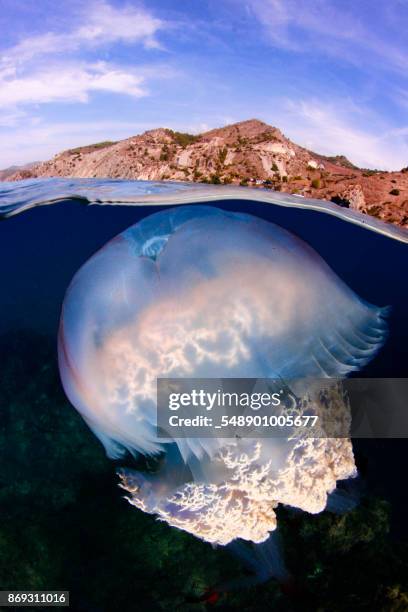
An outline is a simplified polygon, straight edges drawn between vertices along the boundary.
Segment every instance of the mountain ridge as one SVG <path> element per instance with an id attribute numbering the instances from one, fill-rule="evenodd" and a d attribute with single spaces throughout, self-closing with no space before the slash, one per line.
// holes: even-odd
<path id="1" fill-rule="evenodd" d="M 156 128 L 120 141 L 106 141 L 63 151 L 47 161 L 7 174 L 7 180 L 47 177 L 104 178 L 187 181 L 235 184 L 269 188 L 314 198 L 327 199 L 408 228 L 408 168 L 398 172 L 377 171 L 358 168 L 343 155 L 327 156 L 313 152 L 291 141 L 277 128 L 257 119 L 249 119 L 194 135 L 165 128 Z"/>

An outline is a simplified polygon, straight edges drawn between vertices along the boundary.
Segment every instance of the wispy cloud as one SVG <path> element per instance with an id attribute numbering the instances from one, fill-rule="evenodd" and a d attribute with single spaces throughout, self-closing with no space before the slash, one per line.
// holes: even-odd
<path id="1" fill-rule="evenodd" d="M 0 127 L 4 128 L 10 128 L 16 126 L 20 121 L 26 117 L 26 113 L 22 111 L 17 110 L 5 112 L 0 112 Z"/>
<path id="2" fill-rule="evenodd" d="M 393 22 L 383 31 L 377 26 L 387 19 L 387 12 L 379 2 L 375 9 L 378 13 L 376 30 L 369 26 L 368 19 L 363 18 L 365 4 L 356 5 L 354 11 L 352 4 L 330 0 L 248 0 L 248 9 L 262 25 L 271 43 L 277 47 L 299 53 L 319 53 L 329 57 L 334 55 L 341 59 L 366 68 L 377 70 L 382 68 L 395 70 L 406 75 L 406 68 L 408 60 L 408 45 L 401 36 L 401 24 Z M 396 0 L 390 0 L 388 4 L 394 6 L 395 11 L 400 13 L 404 7 Z M 372 13 L 374 6 L 371 2 L 368 9 Z M 365 61 L 369 55 L 370 62 Z"/>
<path id="3" fill-rule="evenodd" d="M 362 27 L 343 11 L 333 6 L 329 0 L 322 1 L 318 0 L 249 0 L 249 5 L 258 19 L 267 29 L 268 36 L 273 43 L 288 49 L 298 51 L 306 51 L 310 46 L 320 44 L 316 37 L 346 40 L 355 39 L 363 34 Z M 301 31 L 304 36 L 298 36 Z"/>
<path id="4" fill-rule="evenodd" d="M 279 124 L 289 136 L 299 144 L 317 152 L 328 155 L 339 154 L 344 154 L 355 164 L 362 167 L 393 170 L 406 166 L 408 158 L 408 126 L 396 129 L 386 124 L 366 108 L 359 107 L 352 103 L 347 101 L 324 103 L 316 99 L 309 99 L 296 101 L 285 101 L 278 116 Z M 362 127 L 363 119 L 369 120 L 371 116 L 372 121 L 363 121 L 366 127 Z"/>
<path id="5" fill-rule="evenodd" d="M 10 22 L 0 45 L 0 127 L 9 148 L 1 148 L 0 155 L 10 154 L 7 164 L 45 157 L 62 149 L 93 140 L 124 137 L 139 131 L 131 119 L 147 122 L 146 128 L 165 124 L 182 131 L 200 131 L 227 122 L 258 116 L 281 128 L 293 140 L 315 150 L 330 154 L 344 153 L 358 165 L 396 169 L 406 165 L 408 158 L 405 108 L 408 104 L 408 42 L 402 25 L 408 17 L 407 0 L 379 0 L 374 4 L 368 0 L 252 0 L 212 0 L 180 6 L 176 1 L 151 0 L 142 4 L 137 0 L 63 0 L 50 12 L 51 0 L 15 10 L 11 0 L 6 0 L 1 20 Z M 67 113 L 79 129 L 62 129 Z M 87 126 L 98 119 L 97 127 L 92 131 Z"/>
<path id="6" fill-rule="evenodd" d="M 139 75 L 131 69 L 127 71 L 104 62 L 99 62 L 94 65 L 83 65 L 57 64 L 50 68 L 42 68 L 30 75 L 20 77 L 0 79 L 0 107 L 16 107 L 20 104 L 37 104 L 60 101 L 69 102 L 87 102 L 92 91 L 107 91 L 140 97 L 147 93 L 143 86 L 144 77 Z M 14 113 L 14 117 L 18 117 L 18 113 Z"/>
<path id="7" fill-rule="evenodd" d="M 119 41 L 129 43 L 141 42 L 146 48 L 154 48 L 161 47 L 155 35 L 161 30 L 165 29 L 166 25 L 162 20 L 158 19 L 144 9 L 127 6 L 120 8 L 113 7 L 103 0 L 99 0 L 87 5 L 77 16 L 78 25 L 69 28 L 64 32 L 47 32 L 40 35 L 29 37 L 2 53 L 2 61 L 3 65 L 19 66 L 34 58 L 52 54 L 54 56 L 76 51 L 85 47 L 105 47 L 112 43 Z"/>
<path id="8" fill-rule="evenodd" d="M 0 67 L 0 107 L 7 110 L 9 118 L 6 123 L 16 122 L 21 115 L 21 109 L 28 105 L 55 102 L 88 102 L 91 92 L 108 92 L 136 97 L 147 95 L 148 91 L 146 80 L 162 70 L 153 68 L 149 70 L 105 61 L 87 62 L 75 53 L 106 47 L 115 42 L 140 43 L 147 48 L 157 48 L 159 44 L 155 37 L 158 31 L 165 27 L 164 22 L 156 18 L 144 9 L 128 6 L 117 8 L 102 0 L 90 4 L 79 16 L 78 25 L 61 32 L 49 32 L 28 38 L 3 52 Z"/>

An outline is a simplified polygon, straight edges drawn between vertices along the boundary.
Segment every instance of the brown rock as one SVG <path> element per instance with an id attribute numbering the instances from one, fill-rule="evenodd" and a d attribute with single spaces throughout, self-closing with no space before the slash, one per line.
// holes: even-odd
<path id="1" fill-rule="evenodd" d="M 342 192 L 341 197 L 349 202 L 351 208 L 358 211 L 363 212 L 367 212 L 367 207 L 363 190 L 360 184 L 355 184 L 348 187 Z"/>

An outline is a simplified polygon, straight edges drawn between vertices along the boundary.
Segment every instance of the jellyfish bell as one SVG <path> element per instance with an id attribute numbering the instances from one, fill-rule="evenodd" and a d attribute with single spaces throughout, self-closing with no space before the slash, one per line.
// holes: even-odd
<path id="1" fill-rule="evenodd" d="M 122 485 L 133 505 L 209 542 L 225 545 L 237 538 L 262 543 L 276 527 L 275 507 L 281 502 L 314 513 L 324 509 L 337 481 L 356 474 L 351 442 L 344 438 L 241 439 L 203 438 L 158 438 L 156 424 L 156 378 L 293 378 L 343 376 L 364 366 L 376 353 L 386 337 L 386 311 L 364 302 L 335 275 L 322 258 L 300 239 L 276 225 L 247 214 L 226 212 L 213 207 L 185 206 L 150 215 L 109 242 L 79 269 L 68 289 L 62 311 L 59 337 L 59 362 L 62 381 L 68 397 L 103 444 L 109 457 L 118 459 L 125 454 L 166 455 L 156 473 L 142 473 L 127 469 L 121 471 Z"/>

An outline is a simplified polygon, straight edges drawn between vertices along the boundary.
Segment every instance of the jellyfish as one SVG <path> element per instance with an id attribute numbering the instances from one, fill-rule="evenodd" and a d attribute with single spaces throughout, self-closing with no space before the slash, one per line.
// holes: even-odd
<path id="1" fill-rule="evenodd" d="M 156 425 L 156 382 L 158 378 L 251 378 L 297 380 L 342 378 L 368 364 L 384 342 L 387 333 L 386 310 L 361 300 L 309 245 L 281 227 L 251 215 L 221 210 L 215 207 L 195 205 L 167 209 L 147 217 L 111 240 L 82 266 L 70 284 L 63 303 L 59 335 L 59 366 L 65 393 L 114 460 L 130 455 L 156 459 L 155 470 L 141 471 L 127 467 L 120 470 L 121 485 L 133 506 L 214 545 L 229 545 L 240 539 L 249 545 L 266 543 L 277 527 L 276 510 L 279 503 L 312 513 L 336 507 L 336 482 L 357 475 L 350 438 L 292 436 L 285 438 L 159 437 Z M 347 421 L 346 400 L 336 386 L 330 387 L 331 403 Z M 315 411 L 323 413 L 327 399 L 308 393 Z"/>

